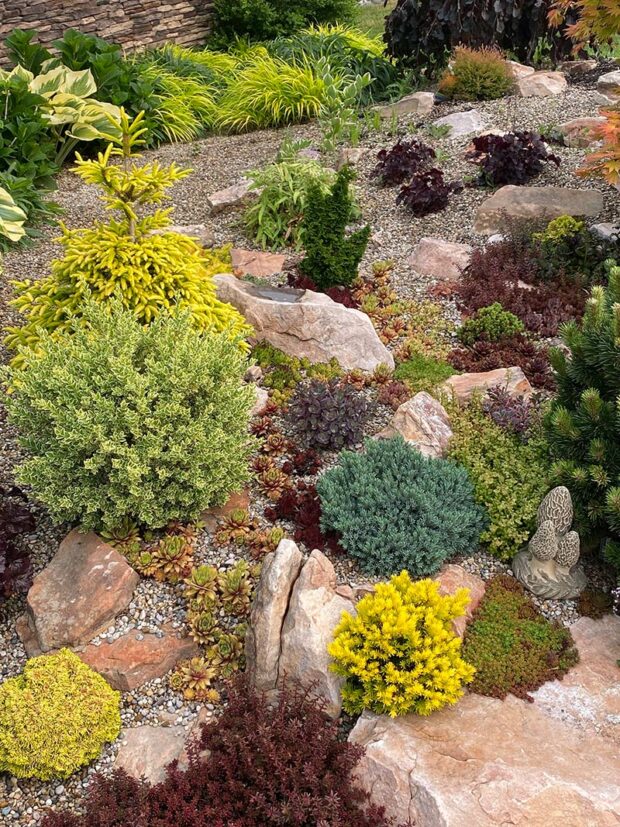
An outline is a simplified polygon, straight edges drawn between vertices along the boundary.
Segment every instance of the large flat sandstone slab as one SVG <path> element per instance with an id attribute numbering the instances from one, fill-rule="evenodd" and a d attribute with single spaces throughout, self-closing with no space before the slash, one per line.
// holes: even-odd
<path id="1" fill-rule="evenodd" d="M 50 562 L 35 578 L 27 596 L 26 623 L 20 625 L 20 633 L 28 637 L 28 646 L 32 653 L 54 650 L 64 646 L 73 647 L 86 644 L 109 624 L 121 612 L 128 606 L 140 577 L 119 553 L 93 533 L 83 534 L 73 529 L 61 543 L 57 552 Z"/>
<path id="2" fill-rule="evenodd" d="M 616 827 L 620 822 L 619 756 L 613 742 L 559 723 L 533 705 L 510 696 L 505 701 L 473 695 L 466 696 L 455 706 L 426 717 L 411 715 L 396 719 L 364 713 L 350 735 L 350 740 L 367 748 L 357 772 L 359 781 L 399 824 L 410 822 L 419 827 Z"/>
<path id="3" fill-rule="evenodd" d="M 478 209 L 474 227 L 476 232 L 489 234 L 500 233 L 505 226 L 506 217 L 530 219 L 545 218 L 549 220 L 565 215 L 581 218 L 597 216 L 604 208 L 603 196 L 598 190 L 555 187 L 532 187 L 508 185 L 501 188 L 483 202 Z"/>

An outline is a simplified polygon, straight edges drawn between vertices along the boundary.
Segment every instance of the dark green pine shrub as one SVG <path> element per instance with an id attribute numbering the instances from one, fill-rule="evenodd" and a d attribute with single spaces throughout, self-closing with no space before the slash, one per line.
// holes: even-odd
<path id="1" fill-rule="evenodd" d="M 476 547 L 485 523 L 484 510 L 474 502 L 473 488 L 466 470 L 447 460 L 427 458 L 400 437 L 383 440 L 367 440 L 364 453 L 342 452 L 338 465 L 319 478 L 317 488 L 321 502 L 321 525 L 324 530 L 333 529 L 341 534 L 340 543 L 367 574 L 389 575 L 405 569 L 415 578 L 435 573 L 446 559 L 456 554 L 470 552 Z"/>
<path id="2" fill-rule="evenodd" d="M 583 530 L 596 535 L 609 535 L 618 542 L 620 534 L 620 266 L 610 263 L 608 287 L 596 286 L 592 288 L 582 322 L 570 322 L 561 327 L 562 337 L 569 354 L 559 348 L 551 349 L 551 359 L 559 390 L 546 419 L 547 434 L 555 461 L 551 470 L 552 485 L 565 485 L 571 492 L 578 522 Z"/>
<path id="3" fill-rule="evenodd" d="M 462 652 L 463 659 L 477 669 L 470 689 L 476 693 L 504 699 L 508 693 L 527 700 L 532 700 L 530 694 L 547 681 L 561 678 L 579 659 L 570 631 L 557 622 L 551 622 L 541 615 L 521 585 L 511 576 L 502 575 L 492 578 L 487 584 L 485 594 L 466 629 Z"/>
<path id="4" fill-rule="evenodd" d="M 359 264 L 364 254 L 370 235 L 369 225 L 347 236 L 346 227 L 352 218 L 354 205 L 350 187 L 354 174 L 350 167 L 346 166 L 339 172 L 336 180 L 328 193 L 324 193 L 317 184 L 311 184 L 307 197 L 306 206 L 301 228 L 306 254 L 299 266 L 300 273 L 312 280 L 319 290 L 323 291 L 336 286 L 350 286 L 357 276 Z"/>

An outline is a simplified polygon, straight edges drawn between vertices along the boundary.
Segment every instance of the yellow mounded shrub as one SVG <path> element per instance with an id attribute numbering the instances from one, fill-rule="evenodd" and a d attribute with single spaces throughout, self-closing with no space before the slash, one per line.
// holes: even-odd
<path id="1" fill-rule="evenodd" d="M 123 223 L 113 221 L 86 229 L 70 230 L 64 227 L 61 241 L 66 256 L 53 262 L 51 275 L 40 280 L 13 283 L 18 295 L 13 304 L 27 317 L 24 326 L 11 328 L 5 343 L 11 350 L 23 346 L 39 353 L 40 328 L 56 335 L 67 332 L 73 319 L 80 317 L 89 293 L 97 301 L 106 302 L 119 291 L 124 307 L 133 311 L 139 320 L 148 325 L 160 313 L 178 307 L 189 311 L 192 324 L 199 330 L 222 330 L 229 326 L 232 334 L 245 334 L 249 330 L 240 314 L 230 305 L 217 300 L 212 275 L 232 271 L 229 247 L 204 251 L 193 239 L 174 232 L 165 231 L 167 220 L 161 212 L 140 221 L 134 240 L 129 236 Z M 15 358 L 14 366 L 19 365 L 25 357 L 21 354 Z M 151 229 L 164 229 L 162 233 L 150 234 Z"/>
<path id="2" fill-rule="evenodd" d="M 140 157 L 135 148 L 144 142 L 143 112 L 131 122 L 121 109 L 121 137 L 113 142 L 95 159 L 85 160 L 78 155 L 74 171 L 88 184 L 101 186 L 103 192 L 102 199 L 107 209 L 121 214 L 121 218 L 82 229 L 64 229 L 60 240 L 65 252 L 64 257 L 53 262 L 51 275 L 39 280 L 12 283 L 18 294 L 13 303 L 26 318 L 23 327 L 10 328 L 5 344 L 11 349 L 22 347 L 35 353 L 40 352 L 40 336 L 42 329 L 55 336 L 70 330 L 73 319 L 81 319 L 87 298 L 104 304 L 118 293 L 124 307 L 132 311 L 140 322 L 148 325 L 160 313 L 176 309 L 187 311 L 189 322 L 199 330 L 220 332 L 227 329 L 236 341 L 251 331 L 235 308 L 217 299 L 212 275 L 232 270 L 228 247 L 206 252 L 191 238 L 170 230 L 170 210 L 158 209 L 151 215 L 140 215 L 145 206 L 161 204 L 169 188 L 190 174 L 173 163 L 165 167 L 154 161 L 139 165 L 133 160 Z M 21 367 L 30 356 L 21 351 L 11 365 Z M 121 157 L 121 164 L 112 163 L 115 157 Z"/>
<path id="3" fill-rule="evenodd" d="M 347 679 L 342 692 L 344 709 L 352 715 L 367 709 L 394 717 L 412 712 L 425 716 L 447 704 L 454 704 L 463 694 L 463 685 L 473 680 L 475 669 L 460 657 L 461 639 L 453 632 L 452 621 L 465 612 L 469 597 L 468 589 L 459 589 L 454 595 L 442 596 L 437 583 L 429 579 L 413 582 L 406 570 L 377 586 L 374 593 L 365 597 L 358 603 L 356 617 L 344 613 L 328 651 L 333 659 L 332 670 Z"/>
<path id="4" fill-rule="evenodd" d="M 66 648 L 55 654 L 41 656 L 29 660 L 20 676 L 6 680 L 0 687 L 0 772 L 7 772 L 19 778 L 35 777 L 44 780 L 67 777 L 99 756 L 104 743 L 114 741 L 120 732 L 120 694 L 112 689 L 103 678 L 86 665 L 79 657 Z"/>

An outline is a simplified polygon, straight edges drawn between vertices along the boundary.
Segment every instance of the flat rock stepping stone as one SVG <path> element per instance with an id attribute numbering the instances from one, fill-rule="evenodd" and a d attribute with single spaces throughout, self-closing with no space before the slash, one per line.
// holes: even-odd
<path id="1" fill-rule="evenodd" d="M 418 274 L 431 276 L 438 279 L 448 281 L 454 281 L 459 279 L 464 269 L 468 266 L 473 250 L 472 245 L 449 242 L 442 239 L 430 237 L 423 237 L 415 247 L 407 262 Z"/>
<path id="2" fill-rule="evenodd" d="M 119 553 L 93 533 L 83 534 L 74 529 L 62 542 L 57 552 L 50 562 L 35 578 L 27 596 L 26 623 L 22 622 L 17 629 L 28 639 L 28 646 L 35 652 L 46 652 L 64 647 L 75 647 L 85 644 L 110 625 L 111 621 L 128 606 L 140 578 Z"/>
<path id="3" fill-rule="evenodd" d="M 454 396 L 460 404 L 469 402 L 474 392 L 485 392 L 491 388 L 501 386 L 513 397 L 528 396 L 532 393 L 532 388 L 527 378 L 519 366 L 501 368 L 485 372 L 469 373 L 452 376 L 443 383 L 441 389 Z"/>
<path id="4" fill-rule="evenodd" d="M 538 705 L 509 695 L 504 701 L 468 693 L 458 703 L 426 717 L 413 714 L 392 719 L 364 711 L 348 738 L 367 750 L 356 770 L 356 779 L 398 824 L 410 822 L 418 827 L 497 827 L 504 824 L 513 827 L 587 827 L 616 827 L 620 821 L 620 795 L 617 746 L 604 737 L 583 732 L 547 715 Z"/>
<path id="5" fill-rule="evenodd" d="M 214 276 L 218 298 L 233 305 L 254 329 L 254 341 L 265 340 L 291 356 L 308 359 L 312 363 L 326 362 L 335 357 L 344 370 L 360 369 L 371 372 L 382 363 L 393 369 L 394 361 L 391 353 L 380 341 L 368 316 L 359 310 L 347 308 L 323 294 L 308 290 L 257 286 L 227 274 Z"/>
<path id="6" fill-rule="evenodd" d="M 568 84 L 566 78 L 562 72 L 550 71 L 541 71 L 528 74 L 518 79 L 517 84 L 519 94 L 524 97 L 549 96 L 554 96 L 566 92 L 568 88 Z"/>
<path id="7" fill-rule="evenodd" d="M 425 115 L 432 111 L 434 104 L 434 94 L 430 92 L 417 92 L 410 95 L 408 95 L 393 103 L 375 107 L 374 111 L 378 112 L 381 117 L 385 119 L 390 119 L 397 116 L 407 114 L 414 114 Z"/>
<path id="8" fill-rule="evenodd" d="M 79 653 L 81 659 L 104 677 L 113 688 L 122 691 L 130 691 L 153 679 L 161 677 L 174 668 L 178 661 L 199 655 L 199 647 L 190 637 L 180 637 L 171 629 L 164 628 L 162 637 L 152 634 L 143 634 L 134 630 L 110 642 L 104 642 L 97 646 L 92 643 Z"/>
<path id="9" fill-rule="evenodd" d="M 488 127 L 488 121 L 475 109 L 450 114 L 433 121 L 433 126 L 450 126 L 449 138 L 455 138 L 472 134 L 482 131 Z"/>
<path id="10" fill-rule="evenodd" d="M 251 190 L 252 181 L 244 178 L 239 182 L 224 189 L 210 194 L 207 198 L 207 204 L 212 215 L 241 206 L 246 203 L 253 195 L 258 194 L 258 190 Z"/>
<path id="11" fill-rule="evenodd" d="M 615 101 L 620 99 L 620 69 L 603 74 L 599 77 L 597 83 L 597 91 L 603 95 L 611 101 Z"/>
<path id="12" fill-rule="evenodd" d="M 233 248 L 231 254 L 233 270 L 237 276 L 251 276 L 257 278 L 262 278 L 281 273 L 287 258 L 285 255 L 238 248 Z"/>
<path id="13" fill-rule="evenodd" d="M 580 654 L 579 663 L 568 672 L 561 681 L 549 681 L 533 693 L 535 704 L 550 716 L 569 723 L 582 730 L 599 733 L 620 746 L 620 684 L 617 660 L 620 649 L 620 617 L 609 614 L 598 620 L 583 617 L 569 627 Z"/>
<path id="14" fill-rule="evenodd" d="M 137 779 L 143 778 L 152 784 L 156 784 L 164 780 L 166 773 L 166 768 L 173 760 L 178 759 L 184 750 L 186 733 L 182 726 L 173 726 L 167 727 L 146 725 L 133 728 L 124 728 L 119 736 L 120 746 L 114 765 L 115 769 L 122 769 L 129 775 Z"/>
<path id="15" fill-rule="evenodd" d="M 478 207 L 474 228 L 476 232 L 488 235 L 500 232 L 505 226 L 506 218 L 524 218 L 528 219 L 543 218 L 553 219 L 564 215 L 568 215 L 579 218 L 596 216 L 604 210 L 603 196 L 598 190 L 555 187 L 531 187 L 508 185 L 499 189 Z"/>
<path id="16" fill-rule="evenodd" d="M 436 458 L 443 457 L 447 451 L 451 439 L 453 435 L 448 415 L 441 403 L 425 391 L 419 393 L 399 406 L 388 426 L 379 434 L 379 438 L 389 438 L 400 434 L 406 441 L 417 448 L 423 455 Z"/>
<path id="17" fill-rule="evenodd" d="M 582 118 L 576 118 L 561 124 L 557 128 L 560 133 L 564 136 L 564 142 L 566 146 L 574 148 L 586 148 L 597 142 L 598 138 L 593 133 L 596 128 L 607 120 L 602 117 L 584 117 Z"/>

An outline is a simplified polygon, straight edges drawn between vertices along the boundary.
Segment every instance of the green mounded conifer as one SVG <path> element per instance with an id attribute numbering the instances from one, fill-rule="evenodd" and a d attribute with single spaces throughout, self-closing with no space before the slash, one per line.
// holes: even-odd
<path id="1" fill-rule="evenodd" d="M 614 262 L 608 262 L 609 282 L 607 287 L 593 286 L 581 324 L 572 321 L 562 327 L 562 339 L 569 353 L 557 348 L 550 352 L 559 391 L 546 419 L 546 430 L 556 461 L 552 468 L 552 484 L 569 487 L 581 529 L 596 537 L 608 537 L 612 539 L 608 552 L 620 561 L 620 471 L 620 267 Z"/>
<path id="2" fill-rule="evenodd" d="M 348 166 L 344 166 L 340 171 L 330 191 L 325 194 L 317 183 L 313 183 L 309 190 L 301 229 L 306 255 L 298 267 L 301 273 L 313 281 L 318 289 L 324 291 L 336 286 L 350 286 L 357 276 L 359 264 L 364 254 L 370 235 L 369 225 L 347 236 L 346 228 L 352 218 L 354 209 L 353 200 L 350 190 L 350 183 L 354 177 L 354 171 Z"/>

